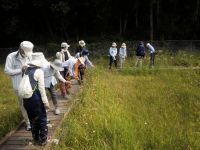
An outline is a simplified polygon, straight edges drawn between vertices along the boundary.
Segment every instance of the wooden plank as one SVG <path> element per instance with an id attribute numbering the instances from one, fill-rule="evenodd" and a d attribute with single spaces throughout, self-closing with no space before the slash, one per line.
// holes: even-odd
<path id="1" fill-rule="evenodd" d="M 6 144 L 2 146 L 1 149 L 2 150 L 38 150 L 39 148 L 35 146 L 31 146 L 25 145 L 26 146 L 20 145 L 6 145 Z"/>

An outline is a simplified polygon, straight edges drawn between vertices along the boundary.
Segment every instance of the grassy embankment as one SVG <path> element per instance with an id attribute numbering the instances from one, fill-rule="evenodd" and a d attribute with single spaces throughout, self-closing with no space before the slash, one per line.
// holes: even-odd
<path id="1" fill-rule="evenodd" d="M 184 69 L 179 70 L 169 69 L 165 69 L 161 70 L 157 69 L 150 70 L 146 67 L 139 69 L 135 69 L 129 68 L 135 63 L 129 60 L 128 60 L 125 68 L 121 71 L 106 69 L 107 62 L 100 60 L 95 69 L 87 71 L 87 81 L 84 85 L 83 90 L 81 94 L 80 99 L 75 102 L 75 106 L 69 115 L 63 123 L 58 133 L 58 137 L 60 140 L 60 144 L 51 148 L 55 150 L 68 149 L 85 149 L 89 150 L 100 149 L 131 149 L 163 149 L 167 150 L 172 149 L 200 149 L 200 94 L 199 90 L 200 86 L 200 70 Z M 188 63 L 198 63 L 198 60 L 193 60 L 189 57 L 190 62 L 186 59 L 182 59 Z"/>
<path id="2" fill-rule="evenodd" d="M 5 75 L 3 70 L 3 66 L 0 66 L 0 83 L 1 87 L 0 94 L 0 139 L 7 133 L 13 129 L 18 125 L 22 118 L 20 110 L 19 111 L 18 101 L 14 91 L 12 87 L 11 78 L 10 80 L 9 76 Z"/>

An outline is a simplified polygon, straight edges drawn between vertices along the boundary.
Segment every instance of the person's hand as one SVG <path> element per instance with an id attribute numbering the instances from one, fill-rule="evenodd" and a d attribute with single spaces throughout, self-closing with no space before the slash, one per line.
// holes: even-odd
<path id="1" fill-rule="evenodd" d="M 47 102 L 48 103 L 44 103 L 44 106 L 46 110 L 50 109 L 49 103 Z"/>
<path id="2" fill-rule="evenodd" d="M 70 84 L 71 84 L 71 81 L 65 81 L 65 83 Z"/>
<path id="3" fill-rule="evenodd" d="M 28 67 L 28 65 L 23 65 L 25 66 L 21 66 L 23 67 L 21 69 L 23 73 Z"/>

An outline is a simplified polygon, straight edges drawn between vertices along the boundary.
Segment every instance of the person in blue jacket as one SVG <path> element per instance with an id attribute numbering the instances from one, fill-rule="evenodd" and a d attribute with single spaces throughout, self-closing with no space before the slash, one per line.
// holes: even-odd
<path id="1" fill-rule="evenodd" d="M 144 59 L 145 55 L 145 47 L 143 41 L 140 41 L 138 46 L 136 50 L 136 58 L 135 67 L 142 67 L 142 63 Z"/>

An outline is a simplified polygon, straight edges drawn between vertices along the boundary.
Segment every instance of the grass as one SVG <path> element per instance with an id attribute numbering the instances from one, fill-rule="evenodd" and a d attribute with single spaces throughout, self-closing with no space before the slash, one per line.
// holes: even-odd
<path id="1" fill-rule="evenodd" d="M 200 94 L 199 90 L 200 84 L 200 71 L 191 67 L 198 67 L 200 63 L 200 57 L 199 52 L 187 53 L 189 52 L 179 52 L 175 55 L 165 51 L 159 52 L 156 56 L 156 67 L 152 70 L 148 68 L 149 58 L 144 59 L 144 66 L 139 69 L 133 69 L 135 58 L 127 58 L 124 70 L 107 69 L 108 60 L 101 58 L 94 60 L 97 67 L 94 69 L 88 69 L 86 75 L 86 83 L 84 83 L 83 90 L 79 98 L 75 102 L 75 106 L 58 131 L 58 137 L 61 143 L 51 148 L 56 150 L 67 149 L 117 149 L 121 150 L 126 149 L 175 149 L 179 150 L 186 149 L 200 149 Z M 1 87 L 0 94 L 0 138 L 2 138 L 6 133 L 15 128 L 22 118 L 18 105 L 17 98 L 12 88 L 11 80 L 3 71 L 3 65 L 0 68 L 0 83 Z M 168 66 L 189 67 L 186 69 L 159 69 Z"/>
<path id="2" fill-rule="evenodd" d="M 1 119 L 0 128 L 0 139 L 5 136 L 6 132 L 7 133 L 16 127 L 19 123 L 22 118 L 19 108 L 18 103 L 18 101 L 14 91 L 12 87 L 11 79 L 8 78 L 10 77 L 3 73 L 3 66 L 1 66 L 0 69 L 0 83 L 1 87 L 0 94 L 0 121 Z"/>
<path id="3" fill-rule="evenodd" d="M 200 83 L 200 71 L 191 69 L 183 70 L 173 70 L 175 69 L 162 70 L 156 69 L 150 70 L 146 67 L 139 69 L 133 69 L 127 66 L 132 66 L 135 63 L 131 60 L 127 60 L 127 64 L 125 68 L 121 71 L 115 69 L 111 70 L 107 70 L 107 61 L 100 59 L 97 63 L 96 69 L 88 70 L 85 83 L 79 100 L 75 102 L 75 106 L 60 128 L 57 136 L 60 140 L 60 144 L 52 147 L 53 150 L 70 149 L 85 149 L 89 150 L 100 149 L 114 149 L 118 150 L 159 149 L 165 150 L 174 149 L 178 150 L 193 149 L 200 149 L 200 95 L 199 91 Z"/>

